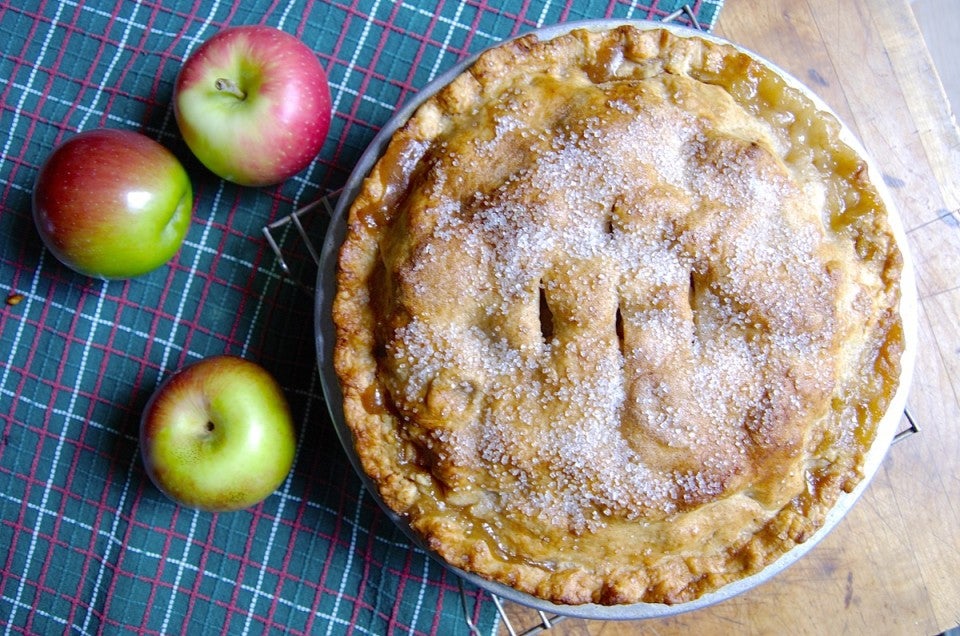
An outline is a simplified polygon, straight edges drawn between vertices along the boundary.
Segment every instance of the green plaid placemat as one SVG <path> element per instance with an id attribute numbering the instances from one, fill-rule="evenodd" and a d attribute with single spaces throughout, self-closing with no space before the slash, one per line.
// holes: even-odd
<path id="1" fill-rule="evenodd" d="M 680 1 L 526 1 L 503 8 L 483 0 L 440 0 L 436 2 L 209 0 L 56 2 L 0 2 L 0 297 L 7 299 L 0 307 L 0 629 L 4 633 L 404 633 L 448 634 L 497 631 L 497 614 L 487 595 L 461 582 L 408 541 L 371 500 L 350 468 L 328 419 L 315 362 L 312 301 L 278 265 L 261 232 L 263 226 L 342 186 L 363 149 L 395 110 L 428 81 L 463 58 L 506 37 L 557 22 L 604 17 L 661 19 L 681 9 Z M 217 179 L 192 158 L 179 136 L 170 108 L 173 82 L 183 58 L 222 26 L 267 23 L 295 34 L 315 50 L 330 75 L 335 115 L 326 146 L 310 168 L 278 187 L 262 189 L 239 188 Z M 152 487 L 140 463 L 137 438 L 140 411 L 159 381 L 180 366 L 220 352 L 245 356 L 266 366 L 284 386 L 300 429 L 295 469 L 275 495 L 248 511 L 215 515 L 177 507 Z M 64 269 L 41 245 L 30 216 L 30 194 L 40 164 L 53 147 L 77 131 L 98 127 L 136 129 L 168 146 L 185 163 L 195 188 L 194 222 L 181 253 L 166 267 L 132 281 L 103 283 Z M 688 7 L 706 29 L 713 25 L 723 0 L 698 0 Z M 310 270 L 309 256 L 295 244 L 284 246 L 296 272 Z"/>

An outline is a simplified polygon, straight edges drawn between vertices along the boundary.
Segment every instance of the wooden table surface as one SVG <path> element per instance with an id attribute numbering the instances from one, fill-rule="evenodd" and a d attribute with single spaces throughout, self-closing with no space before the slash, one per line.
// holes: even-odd
<path id="1" fill-rule="evenodd" d="M 960 137 L 907 0 L 725 0 L 715 32 L 767 57 L 815 90 L 855 132 L 882 169 L 903 219 L 916 268 L 919 297 L 919 354 L 907 408 L 921 431 L 895 444 L 868 489 L 842 522 L 804 558 L 765 584 L 720 605 L 666 619 L 622 623 L 568 619 L 554 625 L 550 636 L 650 634 L 935 634 L 960 625 Z M 508 612 L 518 633 L 540 623 L 537 616 L 508 604 Z"/>

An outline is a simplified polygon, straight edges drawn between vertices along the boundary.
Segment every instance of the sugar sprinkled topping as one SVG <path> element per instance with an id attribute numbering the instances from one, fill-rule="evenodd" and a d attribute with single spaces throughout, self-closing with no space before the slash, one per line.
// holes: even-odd
<path id="1" fill-rule="evenodd" d="M 463 125 L 456 157 L 437 152 L 421 190 L 430 194 L 409 203 L 427 225 L 410 250 L 400 285 L 421 302 L 446 294 L 439 286 L 452 261 L 490 275 L 467 278 L 455 308 L 433 313 L 406 307 L 410 318 L 394 330 L 386 345 L 391 396 L 409 423 L 446 421 L 435 434 L 437 461 L 481 473 L 477 487 L 496 492 L 504 509 L 580 532 L 601 527 L 607 517 L 663 516 L 716 497 L 746 469 L 757 449 L 781 449 L 797 442 L 788 424 L 805 418 L 816 396 L 830 390 L 828 351 L 834 332 L 834 283 L 819 251 L 824 239 L 816 209 L 809 206 L 767 138 L 741 139 L 736 130 L 713 130 L 708 115 L 698 117 L 674 104 L 691 102 L 682 85 L 643 100 L 595 87 L 551 121 L 535 121 L 523 108 L 524 101 L 552 99 L 534 85 L 519 89 L 508 105 L 475 116 L 492 118 L 493 137 L 482 138 Z M 462 196 L 464 161 L 476 164 L 469 196 Z"/>

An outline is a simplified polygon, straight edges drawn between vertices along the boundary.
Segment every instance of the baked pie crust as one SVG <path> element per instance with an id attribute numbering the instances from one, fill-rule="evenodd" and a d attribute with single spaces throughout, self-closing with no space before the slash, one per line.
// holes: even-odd
<path id="1" fill-rule="evenodd" d="M 448 563 L 556 604 L 676 603 L 690 601 L 762 569 L 818 530 L 837 498 L 861 481 L 864 458 L 898 383 L 904 339 L 899 306 L 902 257 L 864 160 L 841 140 L 841 125 L 770 67 L 732 46 L 705 38 L 628 25 L 601 31 L 578 29 L 546 41 L 525 36 L 483 53 L 473 66 L 425 102 L 391 140 L 351 205 L 337 271 L 334 361 L 358 458 L 384 500 Z"/>

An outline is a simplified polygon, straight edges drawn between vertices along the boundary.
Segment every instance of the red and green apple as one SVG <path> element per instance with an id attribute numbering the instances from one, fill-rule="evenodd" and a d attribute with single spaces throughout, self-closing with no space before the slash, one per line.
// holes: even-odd
<path id="1" fill-rule="evenodd" d="M 331 118 L 331 99 L 327 75 L 314 52 L 295 36 L 273 27 L 261 25 L 247 25 L 227 28 L 218 32 L 199 46 L 184 62 L 176 79 L 174 90 L 174 111 L 182 136 L 196 157 L 212 172 L 229 181 L 248 186 L 265 186 L 282 182 L 305 168 L 319 153 L 327 136 Z"/>
<path id="2" fill-rule="evenodd" d="M 219 355 L 203 359 L 178 371 L 161 383 L 147 403 L 141 418 L 140 435 L 141 454 L 148 475 L 160 491 L 179 504 L 203 510 L 220 512 L 245 509 L 262 501 L 280 486 L 290 471 L 295 456 L 296 436 L 288 404 L 282 389 L 270 373 L 257 363 L 237 356 Z"/>
<path id="3" fill-rule="evenodd" d="M 33 192 L 33 217 L 42 240 L 52 253 L 67 266 L 85 275 L 108 279 L 132 278 L 154 270 L 170 260 L 179 250 L 190 225 L 193 201 L 191 182 L 180 161 L 160 143 L 138 132 L 118 129 L 94 129 L 76 134 L 55 148 L 41 166 Z"/>

